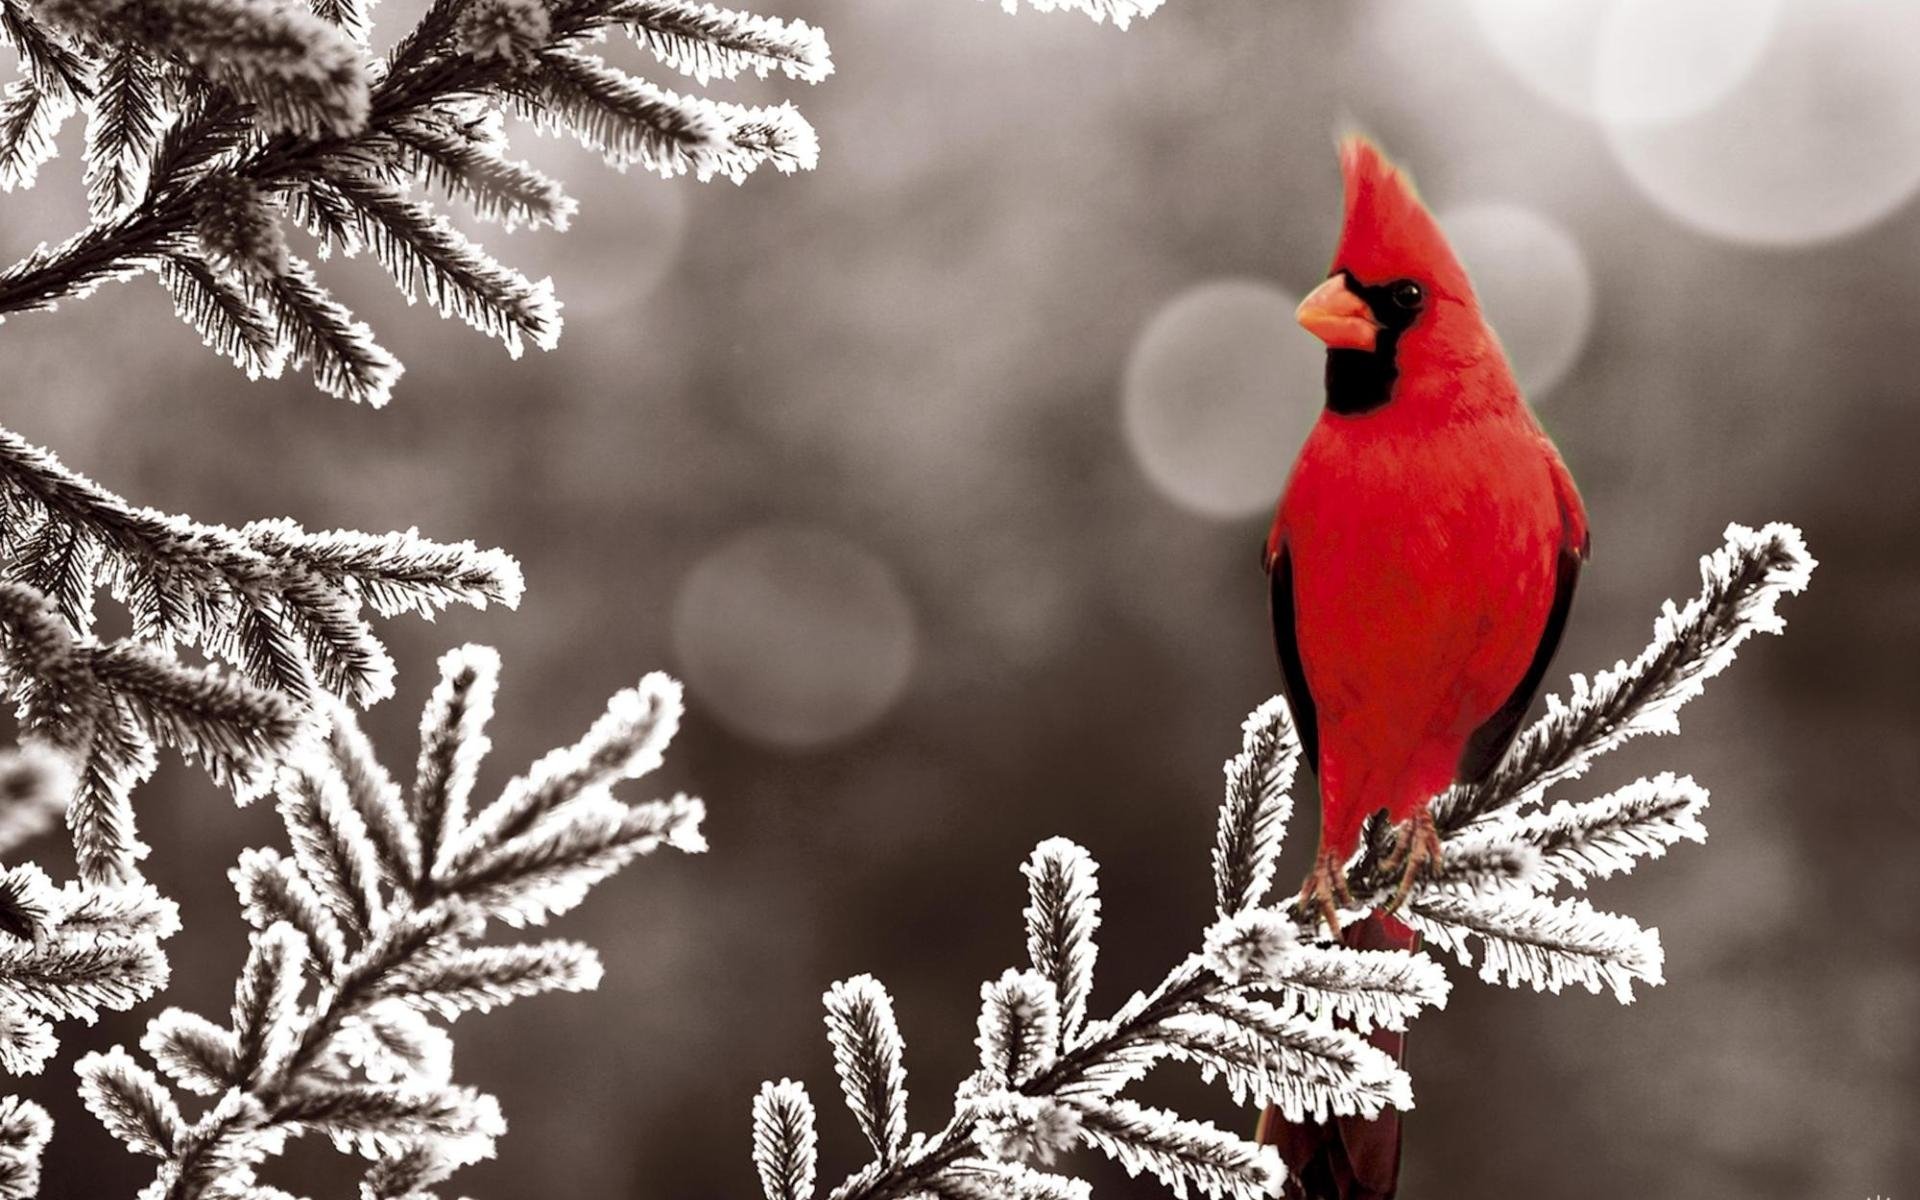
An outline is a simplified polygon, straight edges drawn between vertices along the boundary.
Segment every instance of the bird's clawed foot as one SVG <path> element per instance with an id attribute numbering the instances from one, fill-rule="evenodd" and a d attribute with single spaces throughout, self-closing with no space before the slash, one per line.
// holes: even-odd
<path id="1" fill-rule="evenodd" d="M 1323 848 L 1317 855 L 1314 868 L 1305 881 L 1300 893 L 1299 902 L 1302 908 L 1324 920 L 1334 940 L 1339 942 L 1342 932 L 1338 916 L 1339 905 L 1352 903 L 1352 897 L 1348 887 L 1343 861 Z"/>
<path id="2" fill-rule="evenodd" d="M 1442 860 L 1442 844 L 1430 809 L 1422 805 L 1413 816 L 1395 826 L 1396 841 L 1394 851 L 1382 865 L 1388 876 L 1399 872 L 1399 883 L 1385 911 L 1395 912 L 1404 904 L 1416 883 L 1423 876 L 1437 873 Z"/>

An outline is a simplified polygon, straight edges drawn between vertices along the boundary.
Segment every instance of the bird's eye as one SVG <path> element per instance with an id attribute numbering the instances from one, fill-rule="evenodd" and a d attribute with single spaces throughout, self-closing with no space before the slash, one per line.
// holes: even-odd
<path id="1" fill-rule="evenodd" d="M 1424 302 L 1424 289 L 1416 282 L 1409 280 L 1403 280 L 1394 285 L 1391 294 L 1392 301 L 1399 307 L 1406 310 L 1417 310 Z"/>

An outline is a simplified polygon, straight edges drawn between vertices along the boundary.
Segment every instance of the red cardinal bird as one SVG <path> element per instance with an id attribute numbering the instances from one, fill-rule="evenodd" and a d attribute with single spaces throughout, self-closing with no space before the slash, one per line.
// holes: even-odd
<path id="1" fill-rule="evenodd" d="M 1409 181 L 1368 141 L 1353 136 L 1340 143 L 1346 218 L 1329 277 L 1300 304 L 1299 323 L 1327 343 L 1326 406 L 1293 468 L 1265 548 L 1276 643 L 1287 697 L 1321 796 L 1321 843 L 1300 897 L 1339 935 L 1337 904 L 1348 899 L 1344 871 L 1369 816 L 1384 808 L 1397 836 L 1388 868 L 1401 874 L 1389 913 L 1442 854 L 1428 801 L 1451 784 L 1487 776 L 1506 753 L 1560 638 L 1589 540 L 1584 509 L 1567 469 L 1521 396 L 1499 343 L 1480 312 L 1469 279 Z M 1282 1130 L 1271 1112 L 1261 1128 L 1285 1148 L 1297 1176 L 1318 1171 L 1324 1194 L 1345 1200 L 1391 1197 L 1398 1165 L 1398 1118 L 1321 1127 L 1324 1145 Z M 1412 931 L 1383 913 L 1350 931 L 1348 943 L 1411 946 Z M 1323 1157 L 1303 1172 L 1290 1151 Z"/>

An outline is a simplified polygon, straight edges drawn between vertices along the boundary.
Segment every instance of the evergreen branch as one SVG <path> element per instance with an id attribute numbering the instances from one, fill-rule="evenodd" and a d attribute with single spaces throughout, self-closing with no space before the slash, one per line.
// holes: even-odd
<path id="1" fill-rule="evenodd" d="M 349 708 L 337 702 L 330 707 L 326 748 L 334 769 L 338 773 L 355 808 L 372 839 L 383 879 L 388 885 L 412 889 L 423 870 L 421 836 L 401 797 L 400 789 L 378 761 Z"/>
<path id="2" fill-rule="evenodd" d="M 927 1184 L 930 1193 L 941 1200 L 1092 1200 L 1091 1188 L 1086 1182 L 1031 1168 L 1021 1163 L 980 1158 L 959 1160 L 930 1179 Z"/>
<path id="3" fill-rule="evenodd" d="M 149 158 L 156 146 L 162 126 L 159 73 L 145 48 L 126 44 L 115 47 L 104 60 L 88 123 L 85 174 L 90 208 L 96 220 L 116 216 L 137 201 L 146 188 Z"/>
<path id="4" fill-rule="evenodd" d="M 118 45 L 128 28 L 139 29 L 144 52 L 191 62 L 213 87 L 222 88 L 253 107 L 253 118 L 265 131 L 317 138 L 350 136 L 364 127 L 371 102 L 364 55 L 339 30 L 302 9 L 254 0 L 39 0 L 37 10 L 77 39 L 96 45 Z"/>
<path id="5" fill-rule="evenodd" d="M 217 274 L 207 263 L 188 253 L 166 258 L 157 275 L 173 303 L 177 315 L 200 334 L 205 344 L 246 372 L 249 379 L 278 378 L 284 369 L 284 352 L 271 316 L 243 289 Z"/>
<path id="6" fill-rule="evenodd" d="M 364 938 L 382 922 L 384 905 L 373 845 L 363 822 L 348 796 L 343 780 L 327 765 L 317 761 L 288 768 L 282 775 L 279 809 L 300 871 L 347 934 Z"/>
<path id="7" fill-rule="evenodd" d="M 423 870 L 432 875 L 450 840 L 465 828 L 477 767 L 491 746 L 483 731 L 492 714 L 499 669 L 498 656 L 491 649 L 469 645 L 448 653 L 440 659 L 441 679 L 422 717 L 421 748 L 413 789 L 408 797 L 406 811 L 423 847 Z"/>
<path id="8" fill-rule="evenodd" d="M 308 264 L 296 257 L 288 260 L 284 271 L 253 281 L 248 296 L 274 314 L 277 335 L 290 361 L 311 368 L 316 385 L 330 395 L 375 407 L 384 406 L 403 370 L 402 364 L 374 340 L 371 329 L 327 293 Z"/>
<path id="9" fill-rule="evenodd" d="M 511 357 L 520 357 L 523 336 L 545 351 L 556 346 L 562 323 L 549 279 L 535 284 L 499 264 L 426 205 L 409 199 L 398 189 L 370 177 L 370 173 L 346 171 L 314 186 L 332 190 L 352 215 L 359 239 L 386 268 L 409 301 L 424 297 L 443 316 L 457 316 L 478 331 L 500 339 Z"/>
<path id="10" fill-rule="evenodd" d="M 266 847 L 243 852 L 235 868 L 229 874 L 246 919 L 255 930 L 263 931 L 282 922 L 300 931 L 307 941 L 307 962 L 318 973 L 330 976 L 342 967 L 347 959 L 346 941 L 339 922 L 327 902 L 297 863 Z"/>
<path id="11" fill-rule="evenodd" d="M 1414 1015 L 1427 1008 L 1444 1008 L 1450 990 L 1444 973 L 1432 959 L 1396 951 L 1302 946 L 1291 955 L 1287 980 L 1275 992 L 1285 1011 L 1348 1023 L 1364 1032 L 1376 1028 L 1404 1030 Z"/>
<path id="12" fill-rule="evenodd" d="M 1001 1091 L 1018 1086 L 1051 1064 L 1061 1044 L 1062 1034 L 1056 988 L 1051 980 L 1037 971 L 1007 970 L 999 980 L 982 984 L 978 1044 L 981 1054 L 979 1086 Z"/>
<path id="13" fill-rule="evenodd" d="M 536 123 L 544 132 L 568 133 L 620 170 L 636 163 L 666 178 L 692 172 L 705 180 L 718 170 L 726 123 L 714 102 L 693 95 L 685 97 L 623 73 L 594 56 L 569 48 L 542 51 L 537 67 L 515 91 L 519 116 Z"/>
<path id="14" fill-rule="evenodd" d="M 636 160 L 663 174 L 743 179 L 764 162 L 785 173 L 814 166 L 819 155 L 815 133 L 791 106 L 748 107 L 669 92 L 582 54 L 580 47 L 623 25 L 664 64 L 707 80 L 752 71 L 816 83 L 833 69 L 824 37 L 812 26 L 692 4 L 631 0 L 436 0 L 379 67 L 367 53 L 367 8 L 357 0 L 314 0 L 313 13 L 267 0 L 39 0 L 36 10 L 5 0 L 0 33 L 18 46 L 30 70 L 0 105 L 0 184 L 28 183 L 48 153 L 58 121 L 82 101 L 90 108 L 89 180 L 96 216 L 91 227 L 0 272 L 0 315 L 43 309 L 144 270 L 165 269 L 178 312 L 212 346 L 258 377 L 289 360 L 310 367 L 322 391 L 374 405 L 386 401 L 402 368 L 365 327 L 333 299 L 307 264 L 287 254 L 277 224 L 283 206 L 322 240 L 323 250 L 371 245 L 404 290 L 502 340 L 516 355 L 524 339 L 550 349 L 561 327 L 552 290 L 498 264 L 406 189 L 417 180 L 468 199 L 483 218 L 564 227 L 574 206 L 554 182 L 504 156 L 497 115 L 510 106 L 550 130 L 572 132 L 622 166 Z M 212 272 L 177 269 L 175 255 L 204 261 Z M 160 83 L 167 88 L 167 118 L 156 101 Z"/>
<path id="15" fill-rule="evenodd" d="M 58 34 L 35 15 L 27 0 L 0 0 L 0 39 L 17 53 L 29 77 L 45 92 L 66 94 L 76 99 L 90 97 L 91 90 L 86 62 Z"/>
<path id="16" fill-rule="evenodd" d="M 354 41 L 364 43 L 370 34 L 371 28 L 368 0 L 310 0 L 310 5 L 316 16 L 329 23 L 339 27 Z"/>
<path id="17" fill-rule="evenodd" d="M 103 884 L 131 877 L 142 848 L 135 839 L 128 790 L 153 770 L 155 742 L 176 747 L 245 800 L 264 784 L 273 759 L 290 744 L 298 725 L 283 699 L 209 670 L 183 666 L 147 646 L 122 641 L 105 645 L 72 635 L 45 597 L 21 584 L 0 583 L 0 675 L 11 688 L 23 729 L 74 756 L 80 767 L 68 816 L 83 879 Z"/>
<path id="18" fill-rule="evenodd" d="M 1622 1004 L 1632 1002 L 1631 984 L 1635 979 L 1655 986 L 1663 982 L 1664 955 L 1656 929 L 1643 929 L 1627 917 L 1597 911 L 1582 899 L 1558 901 L 1516 893 L 1479 896 L 1421 895 L 1408 908 L 1408 922 L 1470 966 L 1469 934 L 1482 943 L 1481 979 L 1515 986 L 1524 983 L 1556 993 L 1571 983 L 1595 993 L 1608 986 Z"/>
<path id="19" fill-rule="evenodd" d="M 1200 1012 L 1168 1022 L 1174 1057 L 1198 1063 L 1205 1078 L 1220 1074 L 1239 1103 L 1279 1107 L 1290 1121 L 1322 1121 L 1344 1107 L 1372 1117 L 1389 1108 L 1409 1108 L 1412 1104 L 1409 1080 L 1392 1058 L 1347 1029 L 1291 1013 L 1271 1004 L 1237 997 L 1221 997 L 1202 1006 Z"/>
<path id="20" fill-rule="evenodd" d="M 684 706 L 682 689 L 678 682 L 658 671 L 643 678 L 637 687 L 614 694 L 605 712 L 578 743 L 548 753 L 524 775 L 511 780 L 499 798 L 475 815 L 450 847 L 450 867 L 463 870 L 491 851 L 496 857 L 560 809 L 584 797 L 593 797 L 616 782 L 640 778 L 660 767 L 666 746 L 677 733 Z M 633 832 L 670 838 L 699 817 L 694 807 L 678 804 L 658 815 L 664 823 L 657 828 L 651 814 Z"/>
<path id="21" fill-rule="evenodd" d="M 240 1064 L 239 1040 L 233 1032 L 195 1014 L 171 1007 L 150 1022 L 139 1044 L 164 1074 L 180 1087 L 196 1094 L 212 1096 L 244 1081 L 245 1074 Z"/>
<path id="22" fill-rule="evenodd" d="M 1213 860 L 1218 911 L 1199 953 L 1176 965 L 1156 987 L 1076 1031 L 1063 1015 L 1089 991 L 1097 910 L 1092 859 L 1060 838 L 1042 844 L 1029 861 L 1028 945 L 1035 971 L 1012 971 L 983 986 L 978 1036 L 982 1066 L 958 1091 L 955 1116 L 938 1134 L 907 1136 L 896 1070 L 902 1051 L 881 986 L 862 976 L 828 992 L 829 1028 L 842 1088 L 876 1155 L 831 1192 L 834 1200 L 885 1200 L 922 1194 L 968 1200 L 988 1195 L 1073 1196 L 1072 1182 L 1019 1164 L 1049 1162 L 1079 1143 L 1105 1151 L 1133 1173 L 1153 1172 L 1175 1192 L 1252 1199 L 1278 1184 L 1259 1149 L 1210 1127 L 1138 1105 L 1120 1094 L 1164 1059 L 1188 1060 L 1245 1102 L 1275 1105 L 1292 1122 L 1377 1114 L 1411 1105 L 1410 1082 L 1395 1060 L 1361 1038 L 1372 1029 L 1403 1030 L 1421 1009 L 1445 1006 L 1449 987 L 1440 966 L 1421 953 L 1301 944 L 1318 932 L 1319 918 L 1297 907 L 1257 907 L 1270 891 L 1299 744 L 1278 697 L 1247 718 L 1241 754 L 1229 762 Z M 1482 978 L 1555 991 L 1570 983 L 1631 999 L 1631 981 L 1660 982 L 1662 961 L 1657 933 L 1584 903 L 1537 898 L 1527 891 L 1624 871 L 1680 840 L 1698 840 L 1705 792 L 1667 774 L 1593 801 L 1526 815 L 1488 815 L 1580 771 L 1588 760 L 1636 733 L 1670 726 L 1672 714 L 1753 630 L 1778 631 L 1777 596 L 1804 588 L 1812 564 L 1794 530 L 1776 525 L 1757 534 L 1734 526 L 1727 546 L 1704 561 L 1702 598 L 1661 618 L 1652 647 L 1633 665 L 1576 686 L 1574 703 L 1552 707 L 1486 789 L 1453 792 L 1440 807 L 1459 834 L 1447 850 L 1451 873 L 1419 881 L 1407 917 L 1430 940 L 1469 961 L 1469 941 L 1482 943 Z M 769 1200 L 806 1200 L 811 1188 L 785 1183 L 773 1113 L 756 1121 L 756 1157 Z M 1379 904 L 1391 883 L 1370 847 L 1348 873 L 1363 904 Z M 796 1084 L 778 1084 L 784 1108 L 811 1107 Z"/>
<path id="23" fill-rule="evenodd" d="M 20 1007 L 11 1006 L 0 1010 L 0 1069 L 11 1075 L 39 1074 L 58 1049 L 58 1042 L 52 1023 Z M 5 1164 L 0 1161 L 0 1194 L 4 1194 Z"/>
<path id="24" fill-rule="evenodd" d="M 106 1052 L 85 1055 L 74 1066 L 81 1079 L 80 1096 L 87 1109 L 111 1133 L 137 1153 L 164 1158 L 174 1152 L 185 1126 L 177 1105 L 158 1079 L 118 1046 Z"/>
<path id="25" fill-rule="evenodd" d="M 43 942 L 50 936 L 57 921 L 59 900 L 51 880 L 37 864 L 25 863 L 11 868 L 0 868 L 0 933 L 13 938 L 30 942 Z"/>
<path id="26" fill-rule="evenodd" d="M 1634 661 L 1596 674 L 1591 681 L 1575 675 L 1567 701 L 1549 696 L 1546 715 L 1523 733 L 1501 767 L 1483 784 L 1452 790 L 1435 805 L 1436 820 L 1444 831 L 1454 831 L 1493 811 L 1536 799 L 1549 785 L 1582 775 L 1593 758 L 1640 734 L 1677 732 L 1677 711 L 1731 662 L 1739 646 L 1755 632 L 1781 633 L 1785 625 L 1774 609 L 1780 597 L 1804 591 L 1815 565 L 1797 528 L 1775 522 L 1756 531 L 1736 524 L 1727 526 L 1724 545 L 1701 560 L 1702 592 L 1678 610 L 1669 603 L 1655 625 L 1653 641 Z"/>
<path id="27" fill-rule="evenodd" d="M 1354 994 L 1393 991 L 1391 998 L 1352 1001 L 1349 1007 L 1404 1021 L 1418 1005 L 1444 1002 L 1445 982 L 1423 957 L 1330 949 L 1311 954 L 1296 945 L 1290 918 L 1276 909 L 1250 909 L 1216 922 L 1203 939 L 1209 951 L 1178 963 L 1152 992 L 1136 994 L 1111 1017 L 1088 1024 L 1075 1036 L 1064 1035 L 1054 1000 L 1058 985 L 1046 970 L 1011 971 L 982 987 L 981 1068 L 959 1088 L 953 1120 L 937 1134 L 907 1136 L 901 1049 L 885 991 L 867 976 L 837 984 L 826 996 L 830 1040 L 845 1097 L 875 1151 L 875 1159 L 832 1191 L 833 1200 L 884 1200 L 921 1194 L 962 1197 L 1007 1194 L 1053 1199 L 1081 1194 L 1073 1182 L 1019 1164 L 1051 1161 L 1080 1143 L 1111 1154 L 1131 1171 L 1151 1170 L 1181 1194 L 1189 1186 L 1214 1197 L 1262 1195 L 1276 1183 L 1271 1161 L 1255 1147 L 1202 1124 L 1136 1105 L 1118 1094 L 1164 1058 L 1185 1058 L 1245 1097 L 1268 1099 L 1299 1112 L 1378 1114 L 1384 1107 L 1411 1105 L 1410 1084 L 1395 1062 L 1356 1036 L 1248 996 L 1264 991 L 1290 997 L 1342 986 Z M 1081 907 L 1091 904 L 1092 861 L 1077 847 L 1058 839 L 1042 844 L 1024 870 L 1035 894 L 1028 921 L 1042 947 L 1058 941 L 1049 912 L 1075 905 L 1047 898 L 1078 892 Z M 763 1150 L 756 1149 L 767 1194 L 776 1200 L 786 1195 Z M 781 1093 L 805 1101 L 797 1085 L 781 1083 Z"/>
<path id="28" fill-rule="evenodd" d="M 590 989 L 600 982 L 601 963 L 590 947 L 567 941 L 501 946 L 479 944 L 494 915 L 556 908 L 529 895 L 564 887 L 576 895 L 634 853 L 670 841 L 687 848 L 697 841 L 697 801 L 622 806 L 605 787 L 657 763 L 678 715 L 678 687 L 663 677 L 619 695 L 583 742 L 547 757 L 535 772 L 554 800 L 519 840 L 577 831 L 578 819 L 621 809 L 623 841 L 591 861 L 545 861 L 534 879 L 501 867 L 479 880 L 393 868 L 413 820 L 341 705 L 324 707 L 336 725 L 282 770 L 281 806 L 293 854 L 258 848 L 244 853 L 232 875 L 245 915 L 255 931 L 227 1027 L 173 1008 L 154 1018 L 141 1044 L 161 1071 L 185 1091 L 216 1098 L 196 1120 L 158 1120 L 151 1114 L 177 1112 L 170 1092 L 117 1049 L 109 1071 L 89 1066 L 95 1113 L 126 1141 L 162 1158 L 149 1196 L 176 1200 L 262 1194 L 255 1171 L 294 1135 L 321 1133 L 342 1150 L 376 1160 L 365 1179 L 370 1197 L 412 1195 L 490 1152 L 504 1126 L 494 1099 L 451 1082 L 452 1041 L 439 1021 L 545 991 Z M 481 752 L 479 675 L 467 667 L 492 660 L 492 652 L 471 646 L 446 657 L 448 679 L 422 717 L 431 742 L 414 795 L 471 785 L 472 761 Z M 40 990 L 41 1002 L 73 1010 L 98 1001 L 78 963 L 60 962 L 64 991 Z M 482 864 L 498 868 L 497 851 L 517 852 L 512 840 L 483 842 Z M 372 808 L 399 818 L 382 834 L 360 814 Z M 0 999 L 11 984 L 0 938 Z"/>
<path id="29" fill-rule="evenodd" d="M 1117 29 L 1124 30 L 1135 20 L 1143 20 L 1159 9 L 1164 0 L 1027 0 L 1027 5 L 1040 14 L 1061 11 L 1077 11 L 1093 20 L 1095 24 L 1102 24 L 1110 20 Z M 1019 7 L 1019 0 L 1000 0 L 1000 6 L 1005 13 L 1015 14 Z"/>
<path id="30" fill-rule="evenodd" d="M 1279 847 L 1292 812 L 1290 791 L 1299 759 L 1299 743 L 1283 698 L 1274 697 L 1254 711 L 1243 724 L 1243 751 L 1225 764 L 1226 799 L 1222 806 L 1213 861 L 1217 910 L 1223 918 L 1262 902 L 1271 886 Z"/>
<path id="31" fill-rule="evenodd" d="M 1051 983 L 1059 1016 L 1061 1040 L 1072 1041 L 1085 1023 L 1098 947 L 1093 939 L 1099 924 L 1100 904 L 1097 893 L 1097 866 L 1084 849 L 1061 837 L 1039 844 L 1022 869 L 1029 885 L 1029 903 L 1026 912 L 1028 954 L 1035 970 Z"/>
<path id="32" fill-rule="evenodd" d="M 16 1097 L 0 1097 L 0 1200 L 30 1200 L 39 1192 L 41 1156 L 52 1132 L 52 1123 L 45 1110 L 35 1103 Z"/>
<path id="33" fill-rule="evenodd" d="M 106 584 L 131 610 L 137 640 L 161 643 L 187 640 L 241 668 L 253 682 L 302 701 L 316 679 L 322 687 L 365 703 L 391 690 L 391 662 L 358 612 L 363 602 L 388 615 L 411 611 L 427 615 L 453 602 L 517 604 L 523 583 L 512 558 L 465 543 L 430 543 L 411 531 L 383 536 L 347 532 L 309 533 L 288 521 L 257 522 L 238 530 L 135 507 L 7 431 L 0 429 L 0 533 L 10 552 L 9 575 L 51 584 L 68 621 L 81 630 L 90 622 L 92 590 Z"/>
<path id="34" fill-rule="evenodd" d="M 1226 1133 L 1207 1123 L 1180 1119 L 1168 1112 L 1121 1100 L 1103 1104 L 1084 1100 L 1076 1105 L 1084 1141 L 1115 1159 L 1134 1177 L 1145 1171 L 1157 1176 L 1178 1199 L 1186 1196 L 1188 1185 L 1207 1196 L 1237 1200 L 1265 1200 L 1278 1191 L 1277 1164 L 1262 1148 Z"/>
<path id="35" fill-rule="evenodd" d="M 305 970 L 306 941 L 291 924 L 277 923 L 252 936 L 248 958 L 236 983 L 232 1012 L 232 1033 L 234 1048 L 233 1083 L 241 1087 L 252 1087 L 277 1074 L 286 1056 L 293 1052 L 299 1017 L 298 1000 Z"/>
<path id="36" fill-rule="evenodd" d="M 683 0 L 625 0 L 610 15 L 663 64 L 705 83 L 714 78 L 733 79 L 749 69 L 762 79 L 775 69 L 796 80 L 816 84 L 832 73 L 831 57 L 822 31 L 802 21 L 787 22 Z"/>
<path id="37" fill-rule="evenodd" d="M 156 943 L 148 940 L 75 937 L 54 937 L 42 946 L 0 941 L 0 1000 L 46 1018 L 96 1021 L 102 1009 L 122 1011 L 158 992 L 168 978 L 167 962 Z"/>
<path id="38" fill-rule="evenodd" d="M 766 1200 L 812 1200 L 818 1163 L 814 1108 L 802 1085 L 784 1078 L 777 1083 L 764 1083 L 753 1104 L 753 1138 L 755 1163 Z"/>
<path id="39" fill-rule="evenodd" d="M 1447 847 L 1449 870 L 1453 860 L 1479 851 L 1524 850 L 1535 864 L 1525 881 L 1536 890 L 1545 890 L 1561 882 L 1583 889 L 1588 881 L 1631 871 L 1642 858 L 1658 858 L 1679 841 L 1705 842 L 1706 830 L 1699 818 L 1708 805 L 1708 793 L 1690 778 L 1662 773 L 1588 802 L 1561 802 L 1543 813 L 1505 814 L 1478 822 Z"/>
<path id="40" fill-rule="evenodd" d="M 858 976 L 835 985 L 825 996 L 829 1040 L 845 1100 L 883 1166 L 899 1156 L 907 1134 L 905 1072 L 902 1062 L 903 1046 L 893 1013 L 891 998 L 880 984 L 870 976 Z"/>
<path id="41" fill-rule="evenodd" d="M 13 80 L 0 95 L 0 189 L 30 188 L 36 182 L 39 168 L 56 153 L 55 138 L 65 120 L 76 110 L 76 104 L 67 92 L 47 90 L 42 83 L 32 78 Z"/>
<path id="42" fill-rule="evenodd" d="M 392 136 L 405 171 L 444 193 L 464 199 L 478 217 L 497 223 L 510 231 L 522 224 L 565 231 L 577 209 L 577 203 L 563 192 L 560 185 L 527 165 L 504 157 L 505 141 L 497 113 L 487 112 L 464 121 L 431 109 L 393 125 Z"/>
<path id="43" fill-rule="evenodd" d="M 552 991 L 585 991 L 597 989 L 604 970 L 594 950 L 582 943 L 559 940 L 535 944 L 469 947 L 426 956 L 390 974 L 378 991 L 448 1019 L 470 1010 L 487 1011 L 516 999 Z"/>

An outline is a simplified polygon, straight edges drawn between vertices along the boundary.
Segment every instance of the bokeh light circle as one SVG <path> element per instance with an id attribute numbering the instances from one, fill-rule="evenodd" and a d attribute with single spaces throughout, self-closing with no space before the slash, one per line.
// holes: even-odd
<path id="1" fill-rule="evenodd" d="M 1296 325 L 1293 314 L 1299 299 L 1271 285 L 1249 280 L 1224 280 L 1199 285 L 1173 298 L 1147 322 L 1128 357 L 1122 392 L 1122 419 L 1127 442 L 1142 470 L 1158 490 L 1183 507 L 1206 516 L 1225 519 L 1245 517 L 1273 506 L 1293 459 L 1323 404 L 1324 346 Z"/>
<path id="2" fill-rule="evenodd" d="M 1595 289 L 1586 257 L 1576 239 L 1560 225 L 1532 209 L 1502 201 L 1459 206 L 1443 212 L 1439 218 L 1457 255 L 1469 273 L 1484 314 L 1505 348 L 1523 393 L 1536 402 L 1564 379 L 1585 345 L 1594 319 Z"/>
<path id="3" fill-rule="evenodd" d="M 1607 124 L 1608 142 L 1632 181 L 1656 206 L 1691 228 L 1734 241 L 1780 245 L 1823 241 L 1856 232 L 1900 207 L 1920 185 L 1920 5 L 1879 3 L 1874 0 L 1834 0 L 1788 6 L 1756 67 L 1738 87 L 1712 108 L 1677 122 Z"/>
<path id="4" fill-rule="evenodd" d="M 1781 0 L 1481 0 L 1471 0 L 1471 11 L 1481 34 L 1500 59 L 1532 90 L 1572 112 L 1616 122 L 1668 120 L 1702 111 L 1729 93 L 1753 67 L 1772 35 Z"/>
<path id="5" fill-rule="evenodd" d="M 1737 88 L 1752 73 L 1777 32 L 1784 0 L 1612 0 L 1600 26 L 1592 67 L 1592 100 L 1594 115 L 1609 123 L 1661 122 L 1706 112 Z"/>
<path id="6" fill-rule="evenodd" d="M 917 636 L 913 609 L 892 569 L 868 551 L 829 529 L 776 523 L 737 534 L 701 559 L 684 579 L 674 605 L 670 627 L 677 664 L 697 701 L 740 735 L 789 748 L 815 747 L 845 740 L 879 720 L 903 694 L 915 661 Z"/>

